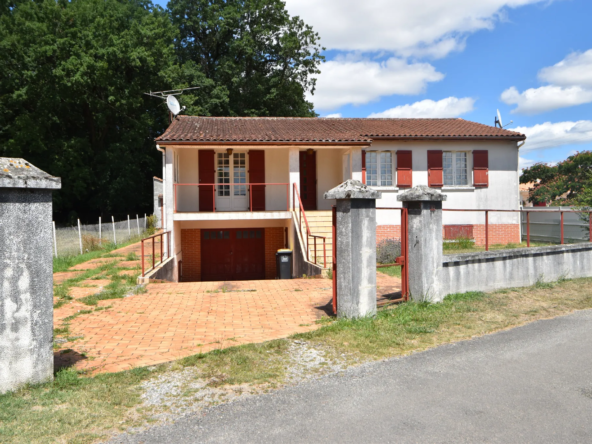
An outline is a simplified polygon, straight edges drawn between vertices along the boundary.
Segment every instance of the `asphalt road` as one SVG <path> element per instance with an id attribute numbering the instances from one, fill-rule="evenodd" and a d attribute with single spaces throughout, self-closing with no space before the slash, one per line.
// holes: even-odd
<path id="1" fill-rule="evenodd" d="M 200 415 L 183 418 L 172 425 L 152 428 L 138 435 L 117 437 L 113 442 L 128 443 L 406 443 L 592 443 L 592 310 L 587 310 L 568 316 L 533 323 L 526 326 L 400 358 L 352 369 L 344 373 L 275 392 L 212 408 Z"/>

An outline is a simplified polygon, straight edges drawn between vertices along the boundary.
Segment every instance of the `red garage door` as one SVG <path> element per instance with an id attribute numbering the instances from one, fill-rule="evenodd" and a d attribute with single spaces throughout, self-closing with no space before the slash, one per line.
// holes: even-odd
<path id="1" fill-rule="evenodd" d="M 203 229 L 201 233 L 201 253 L 202 281 L 240 280 L 253 280 L 265 278 L 264 229 L 231 229 L 213 230 Z"/>

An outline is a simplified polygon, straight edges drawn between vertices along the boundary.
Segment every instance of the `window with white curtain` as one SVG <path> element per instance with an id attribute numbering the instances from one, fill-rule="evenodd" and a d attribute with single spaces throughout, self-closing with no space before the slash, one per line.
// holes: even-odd
<path id="1" fill-rule="evenodd" d="M 443 182 L 444 186 L 464 186 L 468 185 L 467 156 L 466 152 L 445 152 L 443 154 Z"/>
<path id="2" fill-rule="evenodd" d="M 393 177 L 392 152 L 390 151 L 381 152 L 373 151 L 366 151 L 366 184 L 370 186 L 393 186 Z"/>

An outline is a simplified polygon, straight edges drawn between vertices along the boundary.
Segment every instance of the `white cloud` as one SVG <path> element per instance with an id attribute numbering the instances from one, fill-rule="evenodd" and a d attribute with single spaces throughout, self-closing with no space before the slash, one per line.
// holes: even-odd
<path id="1" fill-rule="evenodd" d="M 373 113 L 368 117 L 389 118 L 445 118 L 456 117 L 474 110 L 475 99 L 471 98 L 463 98 L 449 97 L 438 101 L 429 100 L 429 99 L 413 103 L 395 107 L 378 113 Z"/>
<path id="2" fill-rule="evenodd" d="M 448 0 L 372 0 L 368 1 L 352 0 L 286 0 L 287 8 L 291 15 L 299 15 L 320 34 L 322 44 L 329 49 L 370 52 L 385 51 L 406 57 L 410 56 L 417 57 L 429 56 L 437 58 L 446 56 L 452 51 L 462 50 L 467 36 L 479 30 L 494 28 L 495 24 L 504 18 L 506 8 L 515 8 L 530 4 L 548 2 L 548 0 Z"/>
<path id="3" fill-rule="evenodd" d="M 552 66 L 541 69 L 537 75 L 540 80 L 550 84 L 537 88 L 530 88 L 520 93 L 514 86 L 502 92 L 501 99 L 505 104 L 518 105 L 511 113 L 530 114 L 536 114 L 561 108 L 575 106 L 592 102 L 592 49 L 582 53 L 572 53 L 560 62 Z"/>
<path id="4" fill-rule="evenodd" d="M 524 152 L 542 149 L 554 148 L 566 145 L 588 143 L 592 143 L 592 121 L 588 120 L 583 120 L 575 122 L 569 122 L 571 121 L 553 123 L 547 122 L 530 127 L 519 127 L 512 129 L 525 134 L 527 138 L 525 145 L 520 151 Z"/>
<path id="5" fill-rule="evenodd" d="M 523 168 L 527 168 L 531 166 L 535 163 L 536 163 L 534 160 L 528 159 L 521 157 L 519 157 L 519 169 L 522 170 Z"/>
<path id="6" fill-rule="evenodd" d="M 404 95 L 412 95 L 424 92 L 428 82 L 436 82 L 442 80 L 445 76 L 428 63 L 408 63 L 404 60 L 396 58 L 390 58 L 384 62 L 380 62 L 364 59 L 341 58 L 323 63 L 317 82 L 315 94 L 307 98 L 315 103 L 315 108 L 325 110 L 335 109 L 346 104 L 361 105 L 378 99 L 382 96 L 397 94 Z"/>
<path id="7" fill-rule="evenodd" d="M 565 87 L 559 86 L 550 85 L 537 88 L 532 88 L 520 93 L 514 86 L 502 92 L 501 99 L 504 103 L 518 106 L 510 112 L 530 115 L 537 114 L 557 109 L 579 105 L 592 102 L 592 89 L 588 90 L 578 86 Z"/>
<path id="8" fill-rule="evenodd" d="M 342 114 L 340 113 L 331 113 L 333 114 L 329 114 L 323 117 L 327 118 L 341 118 L 342 116 Z"/>
<path id="9" fill-rule="evenodd" d="M 565 86 L 575 86 L 588 87 L 592 88 L 592 49 L 582 53 L 573 53 L 569 55 L 563 60 L 553 66 L 544 68 L 540 71 L 538 76 L 541 81 L 556 85 Z"/>

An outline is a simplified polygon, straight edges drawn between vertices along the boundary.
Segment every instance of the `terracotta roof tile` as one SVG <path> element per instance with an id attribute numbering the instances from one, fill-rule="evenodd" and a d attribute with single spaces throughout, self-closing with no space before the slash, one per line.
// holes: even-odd
<path id="1" fill-rule="evenodd" d="M 519 133 L 460 119 L 406 119 L 330 118 L 265 118 L 177 116 L 163 135 L 157 138 L 158 142 L 232 143 L 241 142 L 280 143 L 370 143 L 372 140 L 384 138 L 393 139 L 485 139 L 524 140 L 525 136 Z"/>

